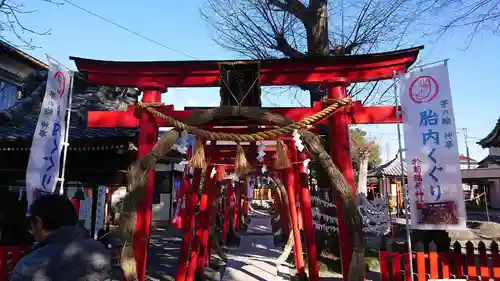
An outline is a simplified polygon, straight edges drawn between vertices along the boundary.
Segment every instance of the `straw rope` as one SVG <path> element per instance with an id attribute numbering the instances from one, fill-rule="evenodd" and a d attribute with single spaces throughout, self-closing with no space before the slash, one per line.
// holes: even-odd
<path id="1" fill-rule="evenodd" d="M 198 128 L 198 127 L 189 125 L 165 114 L 155 109 L 156 105 L 152 105 L 138 101 L 136 105 L 139 110 L 144 110 L 151 114 L 160 118 L 174 127 L 183 130 L 201 137 L 207 140 L 221 140 L 239 142 L 269 140 L 278 138 L 288 134 L 296 130 L 308 130 L 307 125 L 313 125 L 327 118 L 336 113 L 338 109 L 342 108 L 353 101 L 349 98 L 343 98 L 345 99 L 334 100 L 331 105 L 316 113 L 299 121 L 294 122 L 283 127 L 264 131 L 250 134 L 239 134 L 214 132 Z"/>
<path id="2" fill-rule="evenodd" d="M 325 150 L 319 137 L 308 131 L 307 125 L 312 125 L 336 113 L 337 109 L 348 104 L 351 99 L 344 99 L 339 101 L 335 101 L 329 106 L 317 113 L 298 122 L 279 114 L 273 113 L 258 107 L 223 106 L 214 109 L 195 111 L 182 122 L 168 116 L 154 109 L 157 105 L 137 103 L 136 115 L 147 112 L 164 120 L 176 129 L 168 132 L 158 141 L 153 150 L 132 165 L 128 173 L 128 193 L 124 201 L 129 204 L 124 204 L 124 222 L 120 224 L 124 245 L 121 255 L 121 263 L 125 278 L 130 281 L 138 279 L 133 251 L 134 242 L 132 238 L 135 231 L 137 211 L 140 201 L 144 197 L 148 176 L 148 172 L 152 170 L 158 161 L 169 152 L 179 137 L 181 129 L 207 140 L 226 140 L 238 142 L 272 139 L 278 138 L 295 130 L 302 136 L 305 146 L 314 161 L 318 161 L 329 179 L 329 184 L 335 191 L 336 196 L 341 200 L 344 211 L 344 219 L 348 233 L 351 238 L 350 245 L 344 245 L 353 249 L 349 271 L 349 277 L 347 281 L 363 281 L 363 275 L 365 242 L 361 217 L 347 183 L 345 179 L 333 162 L 330 156 Z M 230 134 L 209 132 L 196 127 L 219 118 L 233 117 L 239 116 L 259 121 L 264 124 L 273 124 L 282 128 L 275 129 L 254 134 Z"/>

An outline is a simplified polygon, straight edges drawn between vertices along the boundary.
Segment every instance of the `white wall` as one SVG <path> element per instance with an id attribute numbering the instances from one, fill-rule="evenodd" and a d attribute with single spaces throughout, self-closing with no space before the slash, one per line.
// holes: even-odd
<path id="1" fill-rule="evenodd" d="M 160 203 L 158 204 L 154 204 L 153 207 L 153 216 L 152 220 L 155 221 L 170 221 L 171 198 L 171 193 L 166 193 L 168 194 L 161 194 L 160 197 Z"/>
<path id="2" fill-rule="evenodd" d="M 153 221 L 169 221 L 171 213 L 171 203 L 172 193 L 161 193 L 160 196 L 160 204 L 153 204 Z M 167 164 L 157 164 L 155 168 L 156 171 L 166 171 L 168 172 L 172 170 L 172 166 L 173 165 Z M 183 167 L 178 164 L 174 164 L 173 169 L 176 171 L 183 171 Z"/>

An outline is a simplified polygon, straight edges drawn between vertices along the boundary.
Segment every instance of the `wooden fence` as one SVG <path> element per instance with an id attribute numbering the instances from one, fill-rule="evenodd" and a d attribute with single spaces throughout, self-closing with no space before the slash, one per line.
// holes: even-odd
<path id="1" fill-rule="evenodd" d="M 16 264 L 21 258 L 29 248 L 28 247 L 10 246 L 0 246 L 0 281 L 6 281 L 10 279 L 11 272 Z"/>
<path id="2" fill-rule="evenodd" d="M 488 250 L 484 242 L 479 242 L 476 250 L 473 243 L 469 241 L 466 244 L 464 249 L 460 243 L 455 242 L 452 249 L 447 252 L 438 252 L 435 242 L 430 243 L 426 252 L 422 243 L 415 244 L 413 255 L 413 262 L 414 280 L 423 281 L 430 279 L 458 279 L 479 280 L 483 281 L 490 280 L 500 280 L 500 258 L 498 245 L 495 241 L 491 243 Z M 409 255 L 405 244 L 393 244 L 386 249 L 381 248 L 380 253 L 381 281 L 412 281 L 409 273 Z"/>
<path id="3" fill-rule="evenodd" d="M 414 279 L 411 279 L 409 272 L 409 255 L 406 249 L 406 245 L 393 243 L 386 249 L 382 246 L 379 253 L 381 274 L 380 281 L 424 281 L 430 279 L 464 279 L 480 281 L 493 280 L 500 281 L 500 256 L 497 242 L 491 242 L 488 250 L 484 242 L 479 242 L 476 250 L 474 244 L 468 241 L 463 249 L 461 244 L 457 242 L 453 245 L 453 249 L 447 252 L 440 252 L 436 251 L 436 245 L 432 242 L 429 246 L 427 251 L 424 250 L 424 245 L 419 243 L 414 247 L 413 260 Z M 27 247 L 11 246 L 0 246 L 0 281 L 8 281 L 11 273 L 15 265 L 28 249 Z"/>

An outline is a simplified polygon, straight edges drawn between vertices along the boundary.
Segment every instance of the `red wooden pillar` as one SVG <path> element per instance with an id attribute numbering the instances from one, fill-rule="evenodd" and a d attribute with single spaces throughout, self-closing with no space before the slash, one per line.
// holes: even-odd
<path id="1" fill-rule="evenodd" d="M 187 205 L 187 201 L 189 198 L 191 183 L 188 174 L 187 174 L 182 178 L 180 190 L 179 188 L 178 204 L 177 208 L 179 208 L 179 213 L 178 213 L 176 221 L 175 226 L 182 230 L 186 232 L 189 228 L 186 224 L 187 220 L 186 209 Z"/>
<path id="2" fill-rule="evenodd" d="M 149 245 L 150 230 L 152 213 L 152 208 L 154 189 L 154 170 L 149 173 L 146 187 L 146 191 L 143 198 L 140 203 L 137 211 L 135 231 L 133 235 L 134 254 L 136 263 L 138 281 L 145 281 L 146 269 L 147 253 Z M 140 126 L 138 142 L 138 150 L 137 157 L 140 159 L 151 151 L 158 139 L 158 128 L 154 117 L 149 114 L 143 113 L 140 117 Z M 147 85 L 142 85 L 139 87 L 143 92 L 143 102 L 148 103 L 161 102 L 161 94 L 166 91 L 165 85 L 152 83 Z"/>
<path id="3" fill-rule="evenodd" d="M 282 205 L 281 208 L 281 216 L 283 224 L 282 226 L 285 238 L 287 240 L 289 236 L 291 231 L 290 228 L 290 212 L 287 210 L 286 205 Z M 278 177 L 280 177 L 282 183 L 285 187 L 289 184 L 288 183 L 287 175 L 285 171 L 279 171 L 278 169 L 277 173 Z M 289 201 L 290 207 L 292 206 L 290 202 Z M 283 197 L 286 194 L 282 194 Z"/>
<path id="4" fill-rule="evenodd" d="M 245 180 L 245 181 L 243 184 L 243 199 L 242 205 L 243 203 L 242 210 L 242 211 L 246 218 L 247 215 L 248 217 L 249 207 L 249 200 L 248 189 L 249 181 Z"/>
<path id="5" fill-rule="evenodd" d="M 246 206 L 245 208 L 246 202 L 247 185 L 247 181 L 245 179 L 241 184 L 241 194 L 239 202 L 240 213 L 239 211 L 240 228 L 242 226 L 241 224 L 245 222 L 241 219 L 246 213 Z"/>
<path id="6" fill-rule="evenodd" d="M 180 196 L 180 200 L 179 202 L 180 206 L 179 217 L 177 225 L 179 225 L 183 231 L 187 232 L 190 226 L 186 222 L 188 221 L 187 216 L 187 212 L 186 208 L 187 208 L 190 191 L 192 182 L 191 177 L 192 175 L 190 174 L 192 169 L 187 165 L 184 168 L 184 175 L 179 192 Z M 192 155 L 192 147 L 188 145 L 187 154 L 187 159 L 190 159 Z"/>
<path id="7" fill-rule="evenodd" d="M 296 205 L 295 191 L 295 187 L 294 166 L 297 165 L 293 165 L 286 169 L 287 177 L 287 187 L 288 195 L 290 206 L 290 215 L 292 223 L 292 232 L 294 240 L 294 248 L 293 246 L 294 253 L 295 263 L 298 275 L 304 275 L 305 273 L 304 262 L 302 253 L 302 249 L 300 232 L 298 226 L 298 217 Z M 292 142 L 291 146 L 294 146 Z"/>
<path id="8" fill-rule="evenodd" d="M 186 281 L 194 281 L 197 266 L 199 266 L 197 273 L 203 278 L 206 247 L 208 243 L 208 229 L 210 225 L 210 218 L 209 207 L 212 203 L 208 201 L 213 199 L 212 185 L 210 177 L 212 168 L 210 165 L 206 170 L 203 186 L 203 192 L 201 196 L 199 214 L 196 220 L 196 229 L 195 236 L 190 249 L 188 270 L 187 274 Z"/>
<path id="9" fill-rule="evenodd" d="M 231 214 L 231 198 L 234 192 L 233 186 L 230 180 L 227 180 L 226 189 L 226 202 L 223 227 L 222 237 L 222 241 L 224 244 L 227 240 L 227 236 L 229 231 L 229 221 Z"/>
<path id="10" fill-rule="evenodd" d="M 197 263 L 197 273 L 199 277 L 203 277 L 206 260 L 210 258 L 209 253 L 209 234 L 211 223 L 212 211 L 212 207 L 215 197 L 215 180 L 211 179 L 212 169 L 218 169 L 212 166 L 207 169 L 204 185 L 203 193 L 200 208 L 201 234 L 201 241 Z M 214 153 L 216 153 L 216 141 L 212 141 L 210 147 L 210 151 L 209 160 Z M 206 205 L 204 202 L 206 199 Z"/>
<path id="11" fill-rule="evenodd" d="M 319 272 L 317 260 L 317 256 L 315 240 L 315 230 L 313 224 L 313 218 L 311 209 L 312 207 L 308 182 L 308 176 L 307 171 L 305 166 L 303 163 L 299 164 L 300 176 L 300 190 L 299 195 L 300 197 L 303 222 L 303 226 L 306 246 L 307 248 L 308 268 L 309 278 L 310 281 L 319 281 Z M 300 155 L 300 160 L 303 161 L 307 159 L 306 153 L 302 152 Z"/>
<path id="12" fill-rule="evenodd" d="M 239 201 L 240 191 L 241 193 L 240 187 L 241 187 L 239 182 L 236 182 L 235 185 L 235 203 L 233 208 L 234 208 L 232 216 L 233 219 L 232 224 L 235 231 L 237 231 L 239 228 L 239 220 L 238 218 L 240 210 L 239 209 Z"/>
<path id="13" fill-rule="evenodd" d="M 249 189 L 248 185 L 248 181 L 246 181 L 244 186 L 245 190 L 245 213 L 248 217 L 251 203 L 254 195 L 253 192 L 254 188 L 250 189 Z M 257 150 L 258 150 L 256 141 L 252 141 L 254 142 L 250 142 L 248 157 L 250 163 L 254 168 L 255 166 L 258 162 L 256 158 L 257 156 Z M 255 187 L 256 185 L 256 177 L 252 182 L 252 186 Z M 249 194 L 249 191 L 253 193 Z"/>
<path id="14" fill-rule="evenodd" d="M 221 166 L 216 166 L 217 172 L 216 176 L 216 180 L 212 185 L 214 197 L 213 198 L 212 203 L 219 197 L 221 193 L 219 192 L 215 193 L 216 189 L 220 190 L 220 186 L 222 182 L 223 178 L 223 170 Z M 207 250 L 205 255 L 205 259 L 204 266 L 209 266 L 210 259 L 212 250 L 210 246 L 209 240 L 209 236 L 208 238 L 207 245 Z M 211 214 L 209 229 L 208 229 L 210 232 L 210 226 L 212 222 L 212 216 L 216 216 L 216 213 L 212 213 Z M 211 205 L 209 206 L 211 211 L 212 212 L 213 211 Z"/>
<path id="15" fill-rule="evenodd" d="M 183 238 L 180 251 L 179 262 L 175 281 L 184 281 L 186 277 L 188 262 L 190 245 L 192 238 L 195 225 L 193 219 L 196 213 L 196 208 L 198 201 L 198 189 L 200 184 L 201 174 L 201 169 L 195 169 L 194 172 L 193 179 L 190 190 L 187 196 L 185 212 L 186 212 L 186 223 L 185 225 L 189 226 Z"/>
<path id="16" fill-rule="evenodd" d="M 292 162 L 298 164 L 293 165 L 294 177 L 295 179 L 294 184 L 294 188 L 296 196 L 296 198 L 300 198 L 300 166 L 298 165 L 299 159 L 297 150 L 295 145 L 295 141 L 291 141 L 291 146 L 290 144 Z M 303 228 L 303 221 L 301 208 L 302 208 L 300 200 L 299 199 L 300 204 L 297 204 L 298 226 L 301 231 Z"/>
<path id="17" fill-rule="evenodd" d="M 273 188 L 271 191 L 274 199 L 275 213 L 278 214 L 282 214 L 282 206 L 276 191 Z M 282 215 L 281 218 L 282 223 L 284 219 Z"/>
<path id="18" fill-rule="evenodd" d="M 350 188 L 352 196 L 355 197 L 356 193 L 354 182 L 354 176 L 350 152 L 349 131 L 348 120 L 346 115 L 341 112 L 339 114 L 335 114 L 329 118 L 329 136 L 335 136 L 335 141 L 330 141 L 330 152 L 333 161 L 345 178 Z M 339 239 L 343 276 L 344 280 L 348 280 L 348 274 L 352 253 L 350 237 L 345 225 L 343 207 L 340 198 L 336 198 L 336 204 L 339 232 Z M 331 86 L 328 90 L 328 98 L 333 99 L 340 99 L 346 97 L 345 88 L 348 84 L 348 81 L 341 80 Z"/>
<path id="19" fill-rule="evenodd" d="M 239 181 L 235 183 L 235 203 L 233 207 L 233 228 L 237 231 L 240 227 L 241 201 L 242 185 Z"/>

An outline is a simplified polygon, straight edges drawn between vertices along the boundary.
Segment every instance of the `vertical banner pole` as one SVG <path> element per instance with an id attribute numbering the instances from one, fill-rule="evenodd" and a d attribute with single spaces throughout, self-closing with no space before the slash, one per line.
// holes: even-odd
<path id="1" fill-rule="evenodd" d="M 410 222 L 408 210 L 409 210 L 407 192 L 409 195 L 408 184 L 405 189 L 404 185 L 405 171 L 404 167 L 403 156 L 402 138 L 401 133 L 401 124 L 400 120 L 403 120 L 402 115 L 401 109 L 399 105 L 398 93 L 396 81 L 396 71 L 393 71 L 393 75 L 394 95 L 396 110 L 397 118 L 397 131 L 398 135 L 399 155 L 399 159 L 401 167 L 401 189 L 403 192 L 403 203 L 404 209 L 407 238 L 408 251 L 409 255 L 409 266 L 410 276 L 413 276 L 413 258 L 412 254 L 411 231 Z"/>
<path id="2" fill-rule="evenodd" d="M 98 188 L 96 204 L 95 221 L 95 223 L 93 235 L 94 240 L 98 240 L 99 236 L 99 231 L 105 227 L 105 208 L 106 186 L 102 185 L 98 187 Z"/>
<path id="3" fill-rule="evenodd" d="M 488 207 L 488 202 L 487 191 L 485 187 L 484 192 L 485 209 L 488 223 L 490 221 L 490 217 Z"/>
<path id="4" fill-rule="evenodd" d="M 65 135 L 63 141 L 63 146 L 62 165 L 61 174 L 59 179 L 60 183 L 60 189 L 59 191 L 61 196 L 64 192 L 64 189 L 65 175 L 67 155 L 69 144 L 69 134 L 72 103 L 72 99 L 74 80 L 74 73 L 75 72 L 71 71 L 71 76 L 68 100 L 67 105 L 68 103 L 66 118 L 66 126 Z"/>
<path id="5" fill-rule="evenodd" d="M 49 67 L 45 91 L 32 141 L 26 172 L 26 186 L 28 202 L 28 210 L 35 199 L 36 191 L 41 194 L 54 193 L 61 178 L 60 172 L 61 166 L 61 156 L 62 150 L 61 143 L 67 134 L 65 120 L 68 103 L 67 99 L 70 94 L 70 86 L 72 79 L 72 73 L 63 68 L 59 63 L 54 63 L 48 55 Z"/>

